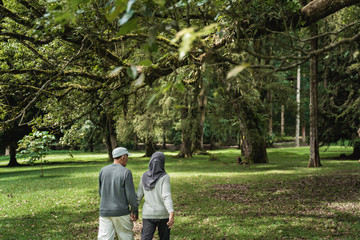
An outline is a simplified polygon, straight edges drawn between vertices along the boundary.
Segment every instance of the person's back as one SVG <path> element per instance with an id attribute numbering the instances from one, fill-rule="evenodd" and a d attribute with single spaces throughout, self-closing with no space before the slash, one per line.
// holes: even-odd
<path id="1" fill-rule="evenodd" d="M 100 216 L 105 217 L 121 216 L 123 215 L 130 214 L 129 203 L 134 206 L 136 201 L 134 194 L 126 194 L 126 192 L 136 191 L 131 188 L 132 176 L 130 170 L 120 164 L 112 164 L 105 167 L 100 171 L 99 178 L 99 193 L 101 198 L 100 205 Z"/>
<path id="2" fill-rule="evenodd" d="M 112 153 L 114 159 L 114 163 L 102 168 L 99 174 L 99 183 L 100 207 L 99 228 L 98 239 L 114 239 L 116 230 L 119 240 L 128 240 L 133 239 L 133 233 L 132 231 L 133 225 L 132 221 L 138 219 L 138 208 L 134 185 L 131 171 L 126 168 L 129 152 L 124 148 L 115 148 Z M 130 204 L 131 209 L 128 208 Z"/>
<path id="3" fill-rule="evenodd" d="M 145 195 L 145 200 L 142 213 L 143 221 L 143 226 L 141 234 L 141 240 L 151 240 L 157 227 L 160 240 L 170 240 L 170 229 L 174 223 L 174 209 L 171 195 L 170 178 L 165 169 L 165 155 L 161 152 L 157 152 L 152 155 L 149 164 L 149 170 L 144 173 L 141 179 L 137 193 L 138 203 L 139 204 Z"/>
<path id="4" fill-rule="evenodd" d="M 142 216 L 145 219 L 167 219 L 169 216 L 169 211 L 173 211 L 170 184 L 170 178 L 168 174 L 163 175 L 165 176 L 160 177 L 153 188 L 147 191 L 144 189 L 142 181 L 140 182 L 139 187 L 140 188 L 142 187 L 143 189 L 138 190 L 138 199 L 143 193 L 145 201 L 143 205 Z"/>

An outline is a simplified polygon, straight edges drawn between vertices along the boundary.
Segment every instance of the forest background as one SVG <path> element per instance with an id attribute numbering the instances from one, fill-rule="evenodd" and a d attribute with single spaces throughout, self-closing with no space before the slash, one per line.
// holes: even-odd
<path id="1" fill-rule="evenodd" d="M 339 143 L 353 145 L 355 149 L 350 158 L 360 158 L 359 135 L 359 8 L 358 1 L 351 0 L 343 1 L 224 1 L 134 1 L 112 0 L 108 1 L 76 0 L 29 1 L 23 0 L 0 0 L 0 65 L 1 146 L 9 148 L 10 159 L 9 166 L 17 165 L 16 154 L 19 139 L 33 131 L 46 130 L 55 135 L 59 146 L 74 149 L 82 148 L 92 151 L 104 144 L 111 160 L 111 150 L 119 144 L 135 150 L 143 142 L 148 157 L 154 152 L 156 143 L 161 143 L 164 148 L 168 142 L 179 147 L 179 157 L 190 157 L 204 152 L 204 142 L 213 148 L 224 143 L 235 143 L 241 148 L 242 160 L 248 163 L 268 163 L 266 148 L 271 145 L 277 136 L 294 135 L 298 146 L 301 128 L 303 141 L 310 145 L 309 166 L 320 167 L 319 145 Z"/>

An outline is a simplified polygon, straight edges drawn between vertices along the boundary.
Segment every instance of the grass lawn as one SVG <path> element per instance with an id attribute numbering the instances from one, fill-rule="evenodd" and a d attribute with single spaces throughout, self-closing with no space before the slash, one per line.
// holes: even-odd
<path id="1" fill-rule="evenodd" d="M 267 149 L 270 163 L 255 165 L 236 165 L 236 159 L 240 151 L 233 149 L 210 151 L 218 160 L 209 161 L 209 156 L 196 156 L 191 159 L 174 158 L 177 152 L 166 152 L 166 169 L 171 178 L 172 191 L 175 210 L 175 224 L 172 230 L 172 239 L 360 239 L 360 163 L 356 161 L 334 160 L 342 153 L 350 154 L 353 149 L 336 147 L 320 151 L 323 167 L 319 168 L 307 168 L 309 152 L 308 146 L 298 148 L 279 148 Z M 0 167 L 0 239 L 13 240 L 28 239 L 97 239 L 99 198 L 98 193 L 98 173 L 102 167 L 108 165 L 106 153 L 87 153 L 75 152 L 73 160 L 66 152 L 54 152 L 47 156 L 48 164 L 44 166 L 44 177 L 40 177 L 40 165 L 10 168 Z M 148 158 L 142 158 L 143 152 L 137 152 L 129 158 L 128 168 L 132 170 L 136 189 L 143 172 L 147 170 Z M 135 225 L 136 239 L 138 239 L 141 226 L 140 219 Z M 0 156 L 0 166 L 5 166 L 8 162 L 7 158 Z"/>

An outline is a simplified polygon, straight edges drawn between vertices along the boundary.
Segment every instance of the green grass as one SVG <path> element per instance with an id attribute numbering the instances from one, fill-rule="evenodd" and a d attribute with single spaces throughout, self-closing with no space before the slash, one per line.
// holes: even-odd
<path id="1" fill-rule="evenodd" d="M 209 156 L 196 156 L 190 159 L 175 158 L 176 152 L 166 152 L 166 169 L 171 177 L 172 193 L 176 214 L 174 227 L 172 231 L 172 239 L 359 239 L 360 219 L 360 164 L 356 161 L 334 160 L 342 153 L 351 154 L 352 148 L 331 147 L 326 152 L 321 148 L 322 168 L 307 168 L 309 147 L 299 148 L 278 148 L 268 149 L 270 163 L 255 165 L 236 165 L 236 159 L 240 151 L 233 149 L 210 151 L 218 160 L 209 161 Z M 26 166 L 11 168 L 0 167 L 0 239 L 12 240 L 28 239 L 97 239 L 99 198 L 98 193 L 98 173 L 102 167 L 108 165 L 106 153 L 74 153 L 74 159 L 70 158 L 66 152 L 53 152 L 47 158 L 50 163 L 44 166 L 44 177 L 40 177 L 40 166 Z M 148 158 L 142 158 L 143 152 L 138 152 L 129 158 L 128 168 L 132 170 L 136 189 L 143 172 L 147 170 Z M 0 165 L 6 166 L 8 159 L 2 156 L 0 160 Z M 138 239 L 141 220 L 136 225 L 136 238 Z"/>

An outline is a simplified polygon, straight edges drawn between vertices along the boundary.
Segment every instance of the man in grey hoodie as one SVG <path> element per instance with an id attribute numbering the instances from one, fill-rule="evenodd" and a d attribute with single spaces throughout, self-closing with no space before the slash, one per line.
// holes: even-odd
<path id="1" fill-rule="evenodd" d="M 130 155 L 126 148 L 118 147 L 113 150 L 112 155 L 114 160 L 113 164 L 107 166 L 102 168 L 99 174 L 99 193 L 101 198 L 100 205 L 100 213 L 98 239 L 101 240 L 105 240 L 114 239 L 116 230 L 117 235 L 120 240 L 124 240 L 133 239 L 133 221 L 138 220 L 138 205 L 131 171 L 126 167 L 128 160 L 128 155 Z M 130 204 L 131 209 L 128 208 Z"/>

